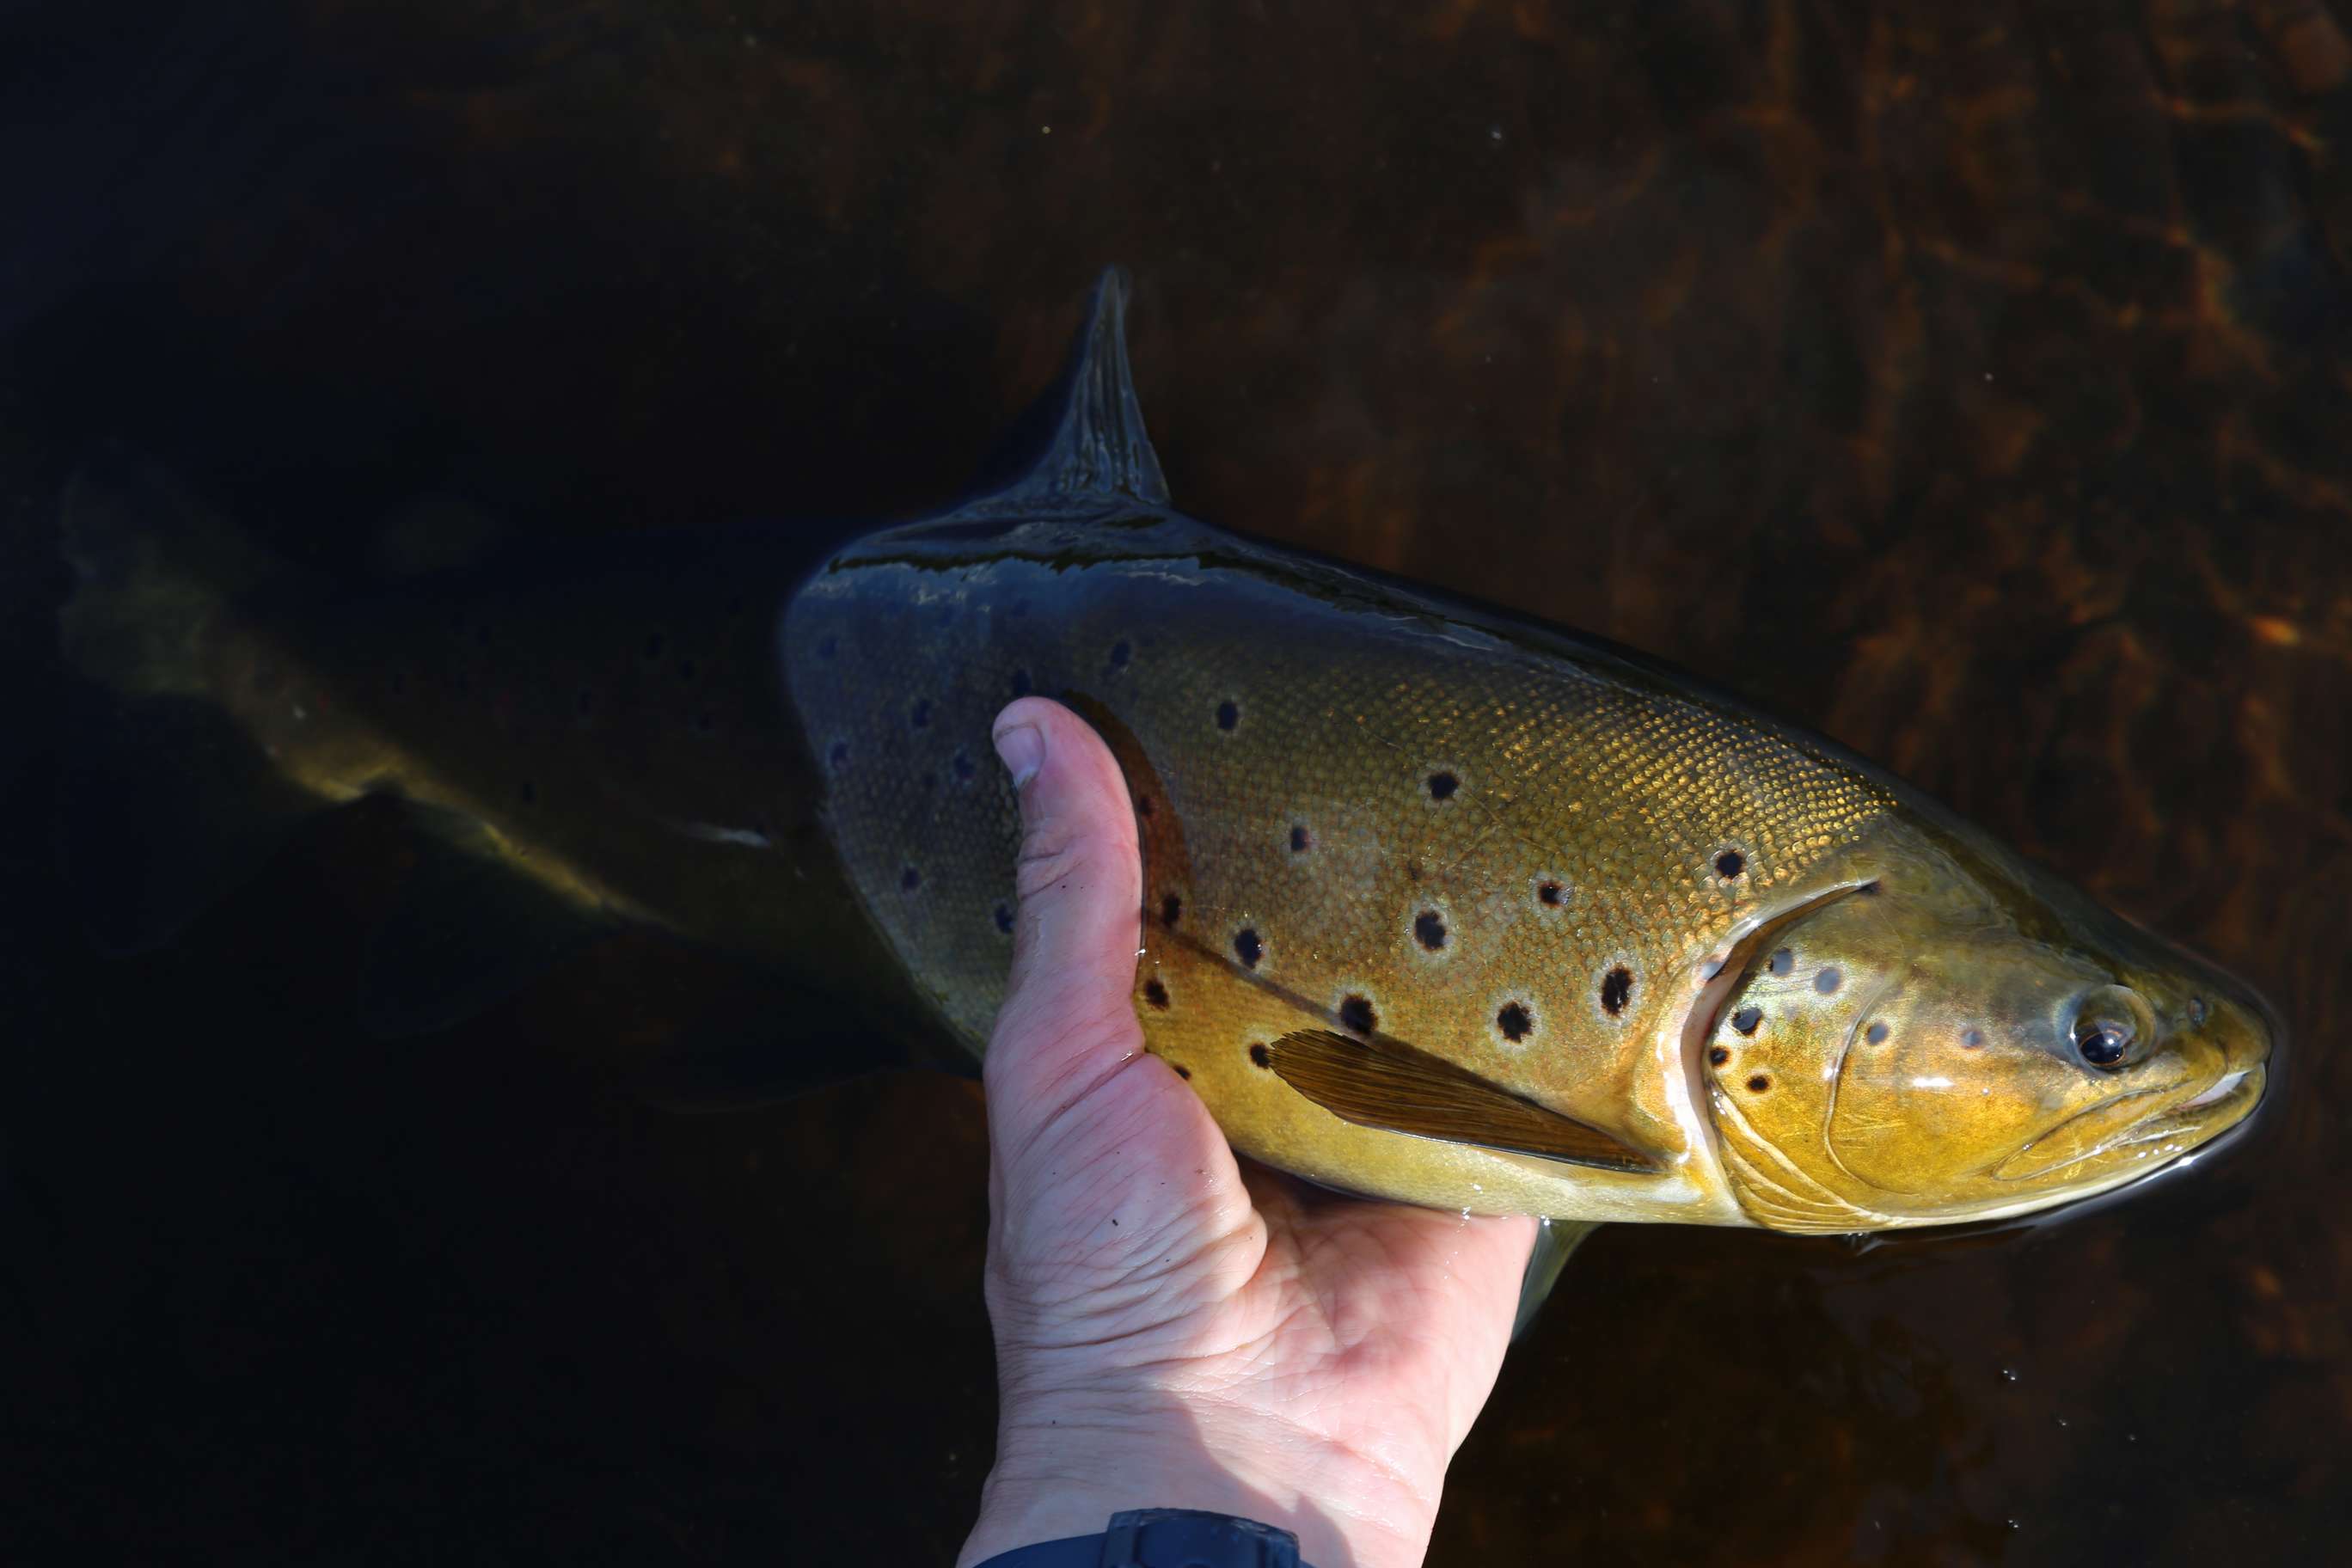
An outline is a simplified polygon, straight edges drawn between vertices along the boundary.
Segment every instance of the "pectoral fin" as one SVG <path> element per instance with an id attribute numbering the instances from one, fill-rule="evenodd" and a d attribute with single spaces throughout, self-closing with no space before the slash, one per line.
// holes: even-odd
<path id="1" fill-rule="evenodd" d="M 1596 1221 L 1547 1220 L 1540 1226 L 1524 1275 L 1512 1334 L 1514 1343 L 1525 1335 L 1555 1287 L 1569 1259 L 1583 1241 L 1601 1226 Z"/>
<path id="2" fill-rule="evenodd" d="M 1327 1029 L 1304 1029 L 1285 1036 L 1270 1046 L 1272 1069 L 1294 1089 L 1344 1121 L 1362 1126 L 1574 1163 L 1650 1172 L 1660 1168 L 1655 1158 L 1606 1132 L 1556 1112 L 1441 1059 L 1389 1039 L 1358 1040 Z"/>

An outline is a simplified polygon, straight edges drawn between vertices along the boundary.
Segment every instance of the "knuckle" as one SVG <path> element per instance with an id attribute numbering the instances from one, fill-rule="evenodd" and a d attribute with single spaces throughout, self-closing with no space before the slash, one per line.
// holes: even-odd
<path id="1" fill-rule="evenodd" d="M 1016 889 L 1023 900 L 1032 899 L 1062 883 L 1080 878 L 1090 869 L 1091 859 L 1086 841 L 1061 824 L 1045 824 L 1025 834 L 1016 865 Z"/>

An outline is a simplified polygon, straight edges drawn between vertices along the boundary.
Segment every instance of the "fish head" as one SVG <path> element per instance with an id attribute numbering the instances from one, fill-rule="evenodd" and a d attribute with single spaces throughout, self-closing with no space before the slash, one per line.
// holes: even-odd
<path id="1" fill-rule="evenodd" d="M 2063 889 L 2032 886 L 2027 919 L 2011 918 L 2013 900 L 1938 897 L 1937 887 L 1889 877 L 1839 889 L 1760 931 L 1694 1033 L 1695 1068 L 1732 1188 L 1748 1216 L 1774 1229 L 1849 1231 L 1998 1218 L 2049 1208 L 2118 1186 L 2165 1167 L 2242 1123 L 2265 1095 L 2276 1026 L 2259 998 L 2214 969 Z"/>

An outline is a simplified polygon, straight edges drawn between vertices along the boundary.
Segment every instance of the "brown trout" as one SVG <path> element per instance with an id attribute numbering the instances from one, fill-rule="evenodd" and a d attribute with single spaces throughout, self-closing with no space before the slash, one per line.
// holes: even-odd
<path id="1" fill-rule="evenodd" d="M 67 546 L 82 583 L 63 617 L 67 653 L 112 700 L 89 795 L 111 800 L 162 734 L 209 803 L 147 816 L 168 830 L 236 815 L 253 846 L 317 805 L 391 791 L 412 802 L 477 881 L 388 942 L 398 1018 L 429 1024 L 476 1004 L 581 933 L 636 921 L 880 994 L 894 971 L 975 1052 L 983 1046 L 1010 959 L 1017 805 L 988 745 L 993 714 L 1029 691 L 1067 700 L 1100 730 L 1127 773 L 1145 863 L 1135 1001 L 1148 1047 L 1191 1081 L 1239 1152 L 1330 1187 L 1465 1211 L 1847 1232 L 1994 1218 L 2043 1209 L 2142 1179 L 2242 1123 L 2264 1096 L 2274 1029 L 2257 997 L 2211 967 L 2125 921 L 1849 752 L 1620 648 L 1375 575 L 1244 541 L 1174 510 L 1143 427 L 1124 355 L 1122 284 L 1099 285 L 1045 455 L 1011 489 L 844 547 L 803 579 L 774 542 L 744 534 L 532 584 L 457 574 L 361 600 L 340 598 L 260 558 L 151 486 L 87 484 L 69 509 Z M 229 862 L 98 850 L 152 926 L 183 917 Z"/>

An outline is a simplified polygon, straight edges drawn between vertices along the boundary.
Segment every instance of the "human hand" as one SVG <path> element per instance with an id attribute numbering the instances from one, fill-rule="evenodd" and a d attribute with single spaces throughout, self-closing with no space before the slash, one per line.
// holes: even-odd
<path id="1" fill-rule="evenodd" d="M 998 716 L 996 744 L 1020 788 L 1024 827 L 1013 974 L 984 1065 L 992 1152 L 986 1295 L 996 1342 L 1001 1398 L 997 1457 L 959 1568 L 1025 1544 L 1099 1531 L 1119 1509 L 1181 1506 L 1238 1515 L 1294 1530 L 1317 1568 L 1383 1568 L 1422 1562 L 1448 1461 L 1489 1394 L 1508 1340 L 1534 1221 L 1477 1217 L 1339 1197 L 1258 1168 L 1242 1169 L 1202 1101 L 1144 1045 L 1131 1000 L 1142 900 L 1134 818 L 1119 770 L 1095 731 L 1059 704 L 1025 697 Z"/>

